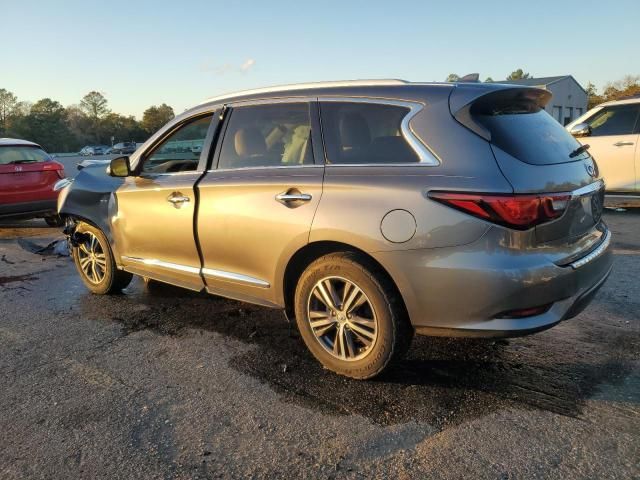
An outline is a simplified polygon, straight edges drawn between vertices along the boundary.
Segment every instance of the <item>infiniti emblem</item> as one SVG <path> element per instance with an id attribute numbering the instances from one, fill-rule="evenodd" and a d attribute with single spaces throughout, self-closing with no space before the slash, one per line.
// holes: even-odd
<path id="1" fill-rule="evenodd" d="M 19 166 L 16 166 L 15 169 L 16 172 L 19 172 L 23 170 L 23 168 Z"/>
<path id="2" fill-rule="evenodd" d="M 587 172 L 591 177 L 595 177 L 596 175 L 595 169 L 593 165 L 594 164 L 588 164 L 584 166 Z"/>

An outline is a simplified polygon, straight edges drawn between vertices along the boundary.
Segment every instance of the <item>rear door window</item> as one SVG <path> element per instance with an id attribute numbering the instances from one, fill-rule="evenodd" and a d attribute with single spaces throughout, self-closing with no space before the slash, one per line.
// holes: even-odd
<path id="1" fill-rule="evenodd" d="M 636 104 L 632 105 L 622 105 L 605 107 L 585 122 L 591 127 L 591 136 L 629 135 L 633 133 L 638 119 L 638 114 L 640 110 L 640 105 Z"/>
<path id="2" fill-rule="evenodd" d="M 224 137 L 219 158 L 218 169 L 231 169 L 261 167 L 280 167 L 309 165 L 314 163 L 311 132 L 310 105 L 306 101 L 297 103 L 279 103 L 258 105 L 238 106 L 233 108 Z"/>
<path id="3" fill-rule="evenodd" d="M 403 136 L 401 126 L 404 117 L 410 113 L 410 109 L 402 106 L 371 103 L 321 101 L 322 126 L 327 159 L 328 164 L 394 164 L 417 163 L 421 160 Z"/>

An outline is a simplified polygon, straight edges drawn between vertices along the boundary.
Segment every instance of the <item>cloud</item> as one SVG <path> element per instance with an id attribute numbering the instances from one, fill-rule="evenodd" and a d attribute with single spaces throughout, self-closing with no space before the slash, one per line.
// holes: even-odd
<path id="1" fill-rule="evenodd" d="M 240 70 L 245 73 L 249 71 L 255 64 L 255 60 L 253 58 L 249 58 L 240 66 Z"/>
<path id="2" fill-rule="evenodd" d="M 213 60 L 209 59 L 203 62 L 200 67 L 200 70 L 204 72 L 212 72 L 217 75 L 224 75 L 232 73 L 239 73 L 246 74 L 253 68 L 256 62 L 254 58 L 248 58 L 240 65 L 230 63 L 222 64 L 216 64 Z"/>

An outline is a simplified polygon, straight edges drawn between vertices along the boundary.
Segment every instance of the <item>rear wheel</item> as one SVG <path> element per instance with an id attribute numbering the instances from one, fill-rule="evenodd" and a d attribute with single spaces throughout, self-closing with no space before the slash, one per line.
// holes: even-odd
<path id="1" fill-rule="evenodd" d="M 72 253 L 75 264 L 83 282 L 92 293 L 101 294 L 118 293 L 131 282 L 132 274 L 124 271 L 118 270 L 108 241 L 104 234 L 97 228 L 85 223 L 80 223 L 76 230 L 81 241 L 78 246 L 72 248 Z"/>
<path id="2" fill-rule="evenodd" d="M 390 281 L 363 256 L 349 252 L 326 255 L 313 262 L 303 273 L 296 288 L 295 299 L 296 320 L 304 342 L 312 353 L 326 368 L 339 374 L 358 379 L 371 378 L 383 372 L 388 365 L 399 359 L 406 353 L 413 336 L 413 331 L 397 293 Z"/>

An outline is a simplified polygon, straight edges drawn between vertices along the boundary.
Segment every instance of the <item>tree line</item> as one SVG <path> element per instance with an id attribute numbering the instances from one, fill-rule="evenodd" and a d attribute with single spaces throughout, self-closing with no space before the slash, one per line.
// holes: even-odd
<path id="1" fill-rule="evenodd" d="M 91 91 L 82 98 L 79 103 L 65 107 L 57 101 L 48 98 L 44 98 L 34 103 L 18 100 L 17 96 L 4 88 L 0 88 L 0 137 L 18 138 L 32 141 L 39 144 L 48 152 L 74 152 L 86 145 L 96 144 L 111 145 L 111 137 L 115 142 L 128 141 L 143 141 L 163 125 L 174 117 L 173 108 L 165 104 L 151 106 L 143 112 L 142 120 L 138 121 L 134 116 L 126 116 L 110 111 L 105 95 L 96 91 Z"/>
<path id="2" fill-rule="evenodd" d="M 601 103 L 630 97 L 640 95 L 640 75 L 627 75 L 620 79 L 606 84 L 600 94 L 593 83 L 589 82 L 585 89 L 588 96 L 588 110 Z M 507 76 L 505 80 L 515 80 L 533 78 L 531 74 L 519 68 Z M 447 82 L 456 82 L 463 78 L 454 73 L 450 73 L 445 80 Z M 484 82 L 495 82 L 491 77 L 487 77 Z"/>

